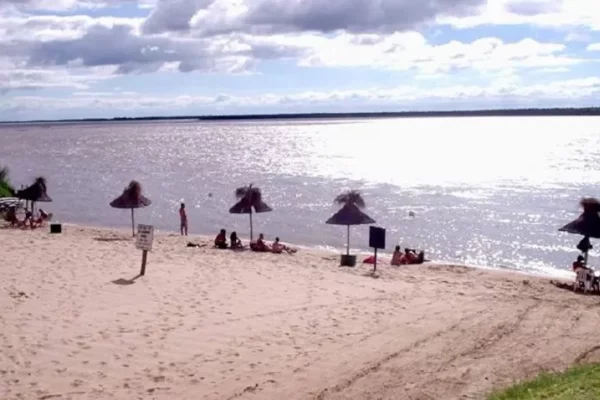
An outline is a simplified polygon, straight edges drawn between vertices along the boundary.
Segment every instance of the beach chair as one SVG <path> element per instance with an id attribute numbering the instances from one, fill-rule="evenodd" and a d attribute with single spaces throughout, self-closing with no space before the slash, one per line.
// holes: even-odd
<path id="1" fill-rule="evenodd" d="M 576 277 L 573 288 L 575 292 L 582 290 L 584 294 L 593 290 L 594 275 L 592 271 L 584 268 L 580 268 L 575 271 Z"/>
<path id="2" fill-rule="evenodd" d="M 23 222 L 18 219 L 16 215 L 16 211 L 15 208 L 11 208 L 8 212 L 5 213 L 4 217 L 4 221 L 10 223 L 9 227 L 21 227 L 24 225 Z"/>

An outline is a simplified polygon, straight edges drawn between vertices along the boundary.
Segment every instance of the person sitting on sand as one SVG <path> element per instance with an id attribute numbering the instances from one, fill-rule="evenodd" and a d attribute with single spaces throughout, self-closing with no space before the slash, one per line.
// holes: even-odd
<path id="1" fill-rule="evenodd" d="M 253 251 L 260 252 L 270 252 L 271 248 L 268 246 L 264 240 L 264 236 L 261 232 L 257 241 L 253 243 L 251 243 L 251 248 Z"/>
<path id="2" fill-rule="evenodd" d="M 42 226 L 49 218 L 49 214 L 47 214 L 44 210 L 40 208 L 39 211 L 39 216 L 37 219 L 33 220 L 33 225 L 38 226 Z"/>
<path id="3" fill-rule="evenodd" d="M 296 252 L 296 250 L 288 247 L 281 243 L 279 237 L 276 237 L 275 241 L 272 246 L 271 249 L 272 253 L 281 254 L 285 250 L 288 254 L 292 254 Z"/>
<path id="4" fill-rule="evenodd" d="M 241 241 L 237 236 L 237 234 L 235 231 L 231 233 L 230 238 L 230 248 L 233 249 L 243 249 L 243 245 Z"/>
<path id="5" fill-rule="evenodd" d="M 418 257 L 414 250 L 406 248 L 405 249 L 405 253 L 403 257 L 404 262 L 402 263 L 407 264 L 414 264 L 418 261 Z"/>
<path id="6" fill-rule="evenodd" d="M 16 211 L 16 207 L 10 207 L 8 211 L 5 215 L 5 221 L 10 223 L 10 226 L 13 227 L 17 226 L 21 226 L 24 224 L 18 219 Z"/>
<path id="7" fill-rule="evenodd" d="M 26 210 L 25 214 L 25 218 L 22 223 L 22 225 L 26 227 L 27 225 L 28 222 L 33 230 L 34 225 L 33 216 L 32 212 L 28 210 Z"/>
<path id="8" fill-rule="evenodd" d="M 584 258 L 582 255 L 579 255 L 576 260 L 577 261 L 573 262 L 572 267 L 573 271 L 577 271 L 579 269 L 591 270 L 587 267 L 585 263 Z"/>
<path id="9" fill-rule="evenodd" d="M 395 266 L 399 266 L 403 264 L 403 254 L 401 250 L 399 245 L 398 244 L 395 248 L 390 264 L 390 265 Z"/>
<path id="10" fill-rule="evenodd" d="M 226 235 L 226 231 L 225 229 L 221 229 L 219 234 L 216 236 L 215 241 L 214 243 L 216 248 L 222 249 L 226 249 L 227 247 Z"/>

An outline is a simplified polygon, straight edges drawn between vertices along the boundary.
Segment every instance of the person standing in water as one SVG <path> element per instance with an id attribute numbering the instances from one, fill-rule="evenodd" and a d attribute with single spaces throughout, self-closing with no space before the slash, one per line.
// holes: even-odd
<path id="1" fill-rule="evenodd" d="M 181 202 L 181 206 L 179 211 L 180 219 L 180 227 L 182 237 L 183 235 L 187 236 L 188 234 L 188 225 L 187 214 L 185 208 L 185 204 Z"/>

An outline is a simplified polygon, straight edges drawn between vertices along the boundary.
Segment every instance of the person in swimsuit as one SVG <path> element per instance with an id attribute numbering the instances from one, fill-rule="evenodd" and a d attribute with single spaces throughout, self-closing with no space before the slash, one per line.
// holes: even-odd
<path id="1" fill-rule="evenodd" d="M 576 272 L 579 269 L 584 269 L 589 270 L 591 269 L 586 266 L 584 257 L 581 255 L 579 255 L 576 260 L 572 265 L 572 269 Z"/>
<path id="2" fill-rule="evenodd" d="M 258 240 L 255 243 L 251 243 L 251 248 L 253 251 L 262 252 L 270 252 L 271 248 L 267 245 L 264 239 L 264 235 L 260 232 Z"/>
<path id="3" fill-rule="evenodd" d="M 272 253 L 281 254 L 285 250 L 288 254 L 292 254 L 296 252 L 296 250 L 289 247 L 281 243 L 279 237 L 276 237 L 275 242 L 272 244 L 271 249 Z"/>
<path id="4" fill-rule="evenodd" d="M 243 245 L 241 241 L 238 237 L 236 232 L 235 231 L 231 233 L 230 238 L 230 248 L 233 249 L 243 249 Z"/>
<path id="5" fill-rule="evenodd" d="M 188 234 L 188 225 L 187 214 L 185 208 L 185 204 L 181 202 L 181 206 L 179 211 L 180 219 L 180 229 L 182 237 L 183 235 L 187 236 Z"/>
<path id="6" fill-rule="evenodd" d="M 216 237 L 214 243 L 215 247 L 221 249 L 226 249 L 227 247 L 226 235 L 226 231 L 225 229 L 221 229 L 219 234 Z"/>
<path id="7" fill-rule="evenodd" d="M 403 264 L 404 256 L 401 250 L 399 245 L 397 245 L 393 254 L 392 257 L 390 264 L 393 266 L 399 266 Z"/>
<path id="8" fill-rule="evenodd" d="M 404 263 L 407 264 L 413 264 L 417 263 L 418 259 L 418 257 L 415 251 L 416 250 L 406 248 L 405 250 L 404 259 Z"/>

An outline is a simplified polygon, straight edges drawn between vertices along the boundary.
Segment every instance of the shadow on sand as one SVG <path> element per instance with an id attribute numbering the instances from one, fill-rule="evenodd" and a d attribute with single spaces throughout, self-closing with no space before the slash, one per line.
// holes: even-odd
<path id="1" fill-rule="evenodd" d="M 557 281 L 551 280 L 550 283 L 557 288 L 569 291 L 573 293 L 582 295 L 585 294 L 579 291 L 574 293 L 573 289 L 573 285 L 572 283 L 568 283 Z M 593 295 L 597 296 L 600 295 L 600 291 L 591 291 L 586 293 L 586 295 Z"/>
<path id="2" fill-rule="evenodd" d="M 130 238 L 122 238 L 124 237 L 118 238 L 104 238 L 100 237 L 98 238 L 94 238 L 95 241 L 104 242 L 114 242 L 125 241 L 129 241 L 132 239 Z"/>
<path id="3" fill-rule="evenodd" d="M 137 279 L 141 277 L 141 276 L 139 273 L 138 275 L 130 279 L 126 279 L 122 278 L 112 281 L 111 282 L 118 285 L 130 285 L 134 284 Z"/>
<path id="4" fill-rule="evenodd" d="M 362 274 L 362 276 L 371 278 L 375 279 L 379 279 L 380 278 L 380 274 L 376 271 L 371 270 L 367 272 Z"/>

